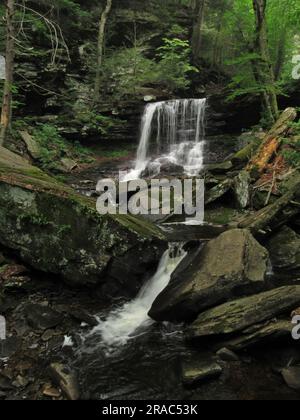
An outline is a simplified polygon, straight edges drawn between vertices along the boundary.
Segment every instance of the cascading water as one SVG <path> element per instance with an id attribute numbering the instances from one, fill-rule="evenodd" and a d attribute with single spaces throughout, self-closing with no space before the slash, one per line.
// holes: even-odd
<path id="1" fill-rule="evenodd" d="M 131 339 L 139 335 L 141 329 L 151 325 L 154 321 L 149 318 L 148 313 L 155 299 L 165 288 L 168 284 L 173 273 L 186 254 L 182 244 L 176 244 L 174 243 L 169 245 L 169 249 L 163 255 L 156 273 L 146 284 L 141 290 L 138 295 L 134 300 L 115 310 L 109 315 L 105 321 L 100 321 L 99 325 L 93 330 L 91 334 L 101 334 L 102 342 L 109 348 L 113 349 L 117 346 L 126 344 Z"/>
<path id="2" fill-rule="evenodd" d="M 190 175 L 197 175 L 203 167 L 203 158 L 205 135 L 205 115 L 207 99 L 180 99 L 163 102 L 153 103 L 146 106 L 142 121 L 141 136 L 137 154 L 135 168 L 127 174 L 123 180 L 126 181 L 139 178 L 144 170 L 148 168 L 157 175 L 160 171 L 162 164 L 166 162 L 183 167 L 185 172 Z M 156 130 L 156 157 L 153 159 L 150 155 L 151 143 L 155 135 Z"/>

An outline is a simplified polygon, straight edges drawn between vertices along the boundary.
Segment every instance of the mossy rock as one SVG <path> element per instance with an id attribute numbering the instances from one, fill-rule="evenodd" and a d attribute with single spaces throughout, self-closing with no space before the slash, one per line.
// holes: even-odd
<path id="1" fill-rule="evenodd" d="M 141 284 L 144 273 L 149 271 L 150 267 L 155 266 L 166 246 L 163 234 L 157 227 L 146 221 L 132 216 L 101 216 L 96 210 L 96 204 L 94 200 L 80 195 L 38 169 L 30 165 L 24 160 L 6 149 L 0 148 L 0 241 L 2 245 L 19 252 L 22 259 L 38 270 L 59 275 L 73 285 L 93 285 L 105 282 L 108 278 L 127 283 L 130 290 L 136 290 Z M 133 288 L 131 282 L 139 285 Z"/>

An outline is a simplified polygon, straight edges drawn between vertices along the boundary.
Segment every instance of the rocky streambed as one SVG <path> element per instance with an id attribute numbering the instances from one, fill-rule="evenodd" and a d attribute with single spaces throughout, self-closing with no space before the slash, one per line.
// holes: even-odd
<path id="1" fill-rule="evenodd" d="M 292 337 L 293 317 L 300 314 L 300 239 L 299 206 L 300 176 L 298 169 L 284 168 L 275 174 L 272 166 L 263 174 L 257 174 L 245 167 L 249 159 L 271 135 L 258 137 L 224 162 L 206 168 L 206 225 L 190 228 L 170 219 L 155 225 L 146 220 L 132 217 L 103 218 L 96 213 L 94 200 L 77 194 L 12 153 L 1 148 L 0 161 L 0 235 L 1 249 L 0 260 L 1 314 L 6 317 L 8 337 L 0 342 L 0 399 L 298 399 L 300 395 L 300 343 Z M 167 286 L 155 299 L 149 313 L 157 323 L 149 322 L 139 328 L 122 345 L 112 346 L 104 340 L 99 326 L 132 299 L 154 274 L 171 238 L 174 242 L 180 237 L 184 243 L 185 257 L 179 260 Z M 287 121 L 294 115 L 289 109 L 271 133 L 280 131 L 282 136 L 291 135 Z"/>

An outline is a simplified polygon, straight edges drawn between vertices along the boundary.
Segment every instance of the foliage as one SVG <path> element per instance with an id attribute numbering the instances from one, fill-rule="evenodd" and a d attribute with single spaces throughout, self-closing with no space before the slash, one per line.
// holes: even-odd
<path id="1" fill-rule="evenodd" d="M 104 86 L 107 93 L 113 93 L 114 96 L 119 97 L 129 96 L 138 92 L 141 87 L 149 83 L 154 83 L 157 79 L 157 75 L 154 67 L 154 63 L 143 55 L 143 47 L 133 48 L 122 48 L 117 51 L 112 51 L 105 61 L 103 67 L 103 76 L 102 85 Z"/>
<path id="2" fill-rule="evenodd" d="M 66 141 L 59 133 L 57 129 L 54 125 L 47 124 L 43 124 L 33 130 L 33 135 L 34 139 L 38 142 L 40 150 L 40 161 L 43 168 L 49 170 L 57 168 L 57 165 L 61 159 L 65 157 L 69 157 L 73 159 L 77 159 L 82 161 L 86 160 L 90 153 L 87 149 L 83 148 L 80 143 L 71 143 Z"/>
<path id="3" fill-rule="evenodd" d="M 185 89 L 189 87 L 190 83 L 189 74 L 193 72 L 198 72 L 198 70 L 190 64 L 191 49 L 189 42 L 178 38 L 171 38 L 173 39 L 163 38 L 163 45 L 158 50 L 158 56 L 160 59 L 158 66 L 158 75 L 159 80 L 172 90 Z"/>

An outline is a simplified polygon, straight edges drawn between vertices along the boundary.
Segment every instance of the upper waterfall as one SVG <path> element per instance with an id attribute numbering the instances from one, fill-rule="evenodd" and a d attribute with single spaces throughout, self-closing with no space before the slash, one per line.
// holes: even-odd
<path id="1" fill-rule="evenodd" d="M 147 167 L 155 174 L 159 174 L 162 163 L 166 162 L 183 167 L 185 172 L 190 175 L 197 175 L 203 166 L 203 157 L 205 134 L 205 115 L 207 99 L 180 99 L 148 104 L 145 109 L 142 120 L 140 141 L 137 153 L 135 168 L 127 175 L 125 180 L 137 179 Z M 151 144 L 155 145 L 154 150 Z"/>

